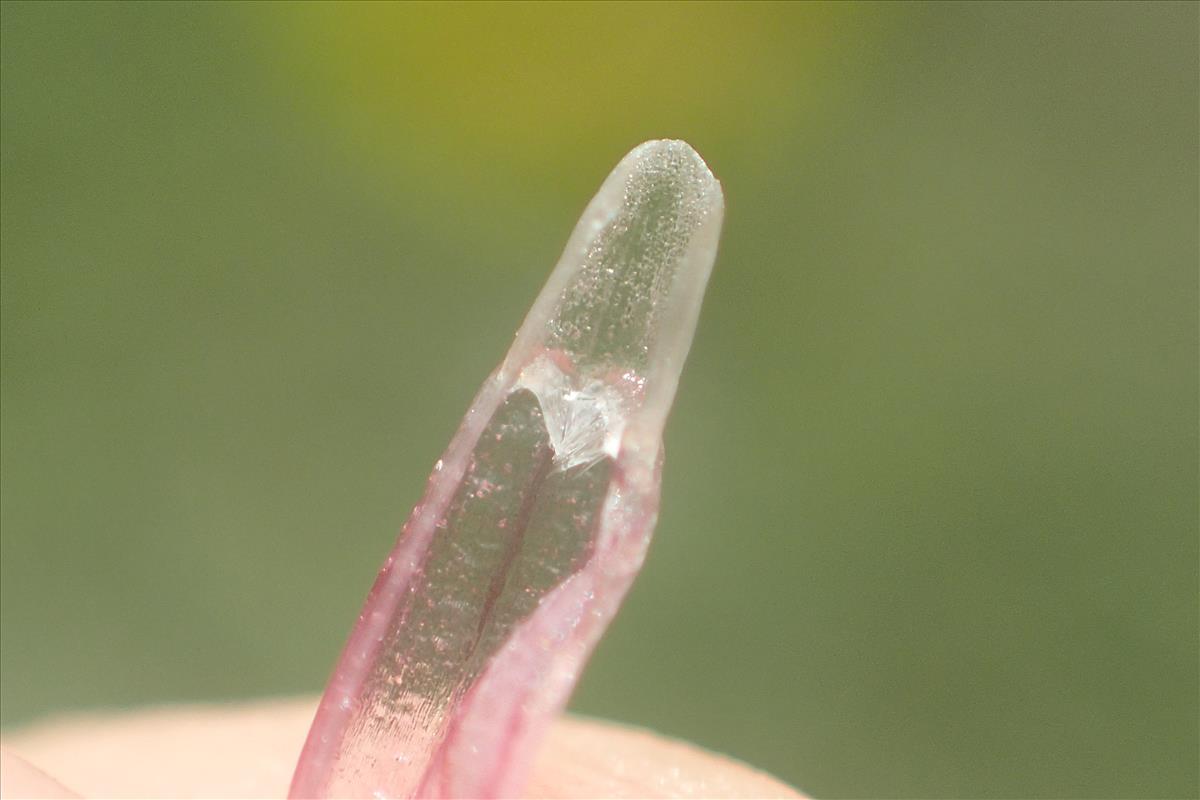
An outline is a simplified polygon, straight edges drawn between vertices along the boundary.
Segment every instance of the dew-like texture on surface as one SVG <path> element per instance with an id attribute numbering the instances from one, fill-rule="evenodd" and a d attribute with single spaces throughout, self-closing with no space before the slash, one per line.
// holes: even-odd
<path id="1" fill-rule="evenodd" d="M 711 195 L 715 180 L 693 149 L 680 142 L 648 150 L 641 168 L 627 179 L 620 208 L 589 242 L 576 272 L 562 294 L 556 312 L 548 324 L 547 346 L 561 348 L 590 363 L 615 363 L 641 371 L 646 367 L 651 347 L 664 320 L 664 311 L 682 255 L 699 224 L 712 212 Z"/>
<path id="2" fill-rule="evenodd" d="M 659 141 L 642 144 L 621 161 L 583 214 L 559 262 L 524 323 L 506 359 L 479 392 L 376 581 L 324 696 L 297 768 L 292 796 L 486 797 L 519 794 L 539 737 L 568 696 L 580 669 L 642 563 L 657 513 L 663 424 L 687 353 L 715 251 L 723 207 L 719 185 L 694 150 L 682 142 Z"/>
<path id="3" fill-rule="evenodd" d="M 609 481 L 611 458 L 567 466 L 557 464 L 540 406 L 533 392 L 520 388 L 507 398 L 482 433 L 446 515 L 438 521 L 426 558 L 397 611 L 384 645 L 362 689 L 365 702 L 355 708 L 329 793 L 353 792 L 363 775 L 383 776 L 387 786 L 419 783 L 433 751 L 447 733 L 448 713 L 515 625 L 587 557 L 591 536 Z"/>

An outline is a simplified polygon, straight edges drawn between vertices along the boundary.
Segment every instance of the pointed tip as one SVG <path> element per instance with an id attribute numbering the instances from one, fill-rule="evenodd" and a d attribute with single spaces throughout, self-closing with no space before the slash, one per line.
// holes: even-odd
<path id="1" fill-rule="evenodd" d="M 604 369 L 615 367 L 654 372 L 653 366 L 665 359 L 669 371 L 680 367 L 694 328 L 695 316 L 711 267 L 723 210 L 722 188 L 700 155 L 688 143 L 677 140 L 649 140 L 630 151 L 611 173 L 577 225 L 559 263 L 522 328 L 516 351 L 521 361 L 539 348 L 557 349 L 567 353 L 573 363 Z"/>
<path id="2" fill-rule="evenodd" d="M 677 181 L 681 185 L 688 185 L 698 190 L 698 194 L 720 203 L 724 200 L 720 183 L 699 153 L 687 141 L 676 139 L 656 139 L 647 141 L 632 149 L 618 166 L 618 170 L 625 168 L 634 173 L 638 172 L 656 174 L 659 178 Z"/>
<path id="3" fill-rule="evenodd" d="M 686 141 L 679 139 L 669 139 L 665 138 L 648 140 L 633 148 L 627 156 L 634 159 L 659 158 L 682 160 L 686 160 L 696 165 L 711 176 L 711 172 L 704 160 L 695 149 Z"/>

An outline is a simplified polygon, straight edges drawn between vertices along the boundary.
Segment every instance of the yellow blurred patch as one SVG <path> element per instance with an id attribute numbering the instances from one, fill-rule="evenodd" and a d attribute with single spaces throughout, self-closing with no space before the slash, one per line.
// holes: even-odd
<path id="1" fill-rule="evenodd" d="M 268 59 L 299 102 L 346 137 L 346 144 L 385 161 L 401 160 L 406 171 L 430 169 L 441 179 L 470 179 L 480 169 L 543 184 L 561 183 L 563 174 L 578 173 L 580 156 L 602 168 L 640 140 L 661 137 L 687 138 L 703 152 L 721 147 L 756 148 L 779 138 L 779 127 L 792 124 L 814 90 L 814 64 L 830 52 L 834 17 L 856 14 L 853 6 L 804 4 L 515 3 L 421 4 L 314 4 L 258 4 L 247 11 Z"/>

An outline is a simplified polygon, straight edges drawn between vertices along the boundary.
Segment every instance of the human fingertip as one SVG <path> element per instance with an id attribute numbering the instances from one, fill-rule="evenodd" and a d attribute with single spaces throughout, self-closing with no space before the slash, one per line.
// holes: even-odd
<path id="1" fill-rule="evenodd" d="M 526 794 L 529 798 L 781 798 L 802 799 L 804 795 L 773 776 L 734 759 L 679 740 L 667 738 L 647 730 L 606 721 L 566 716 L 556 723 L 534 766 Z"/>
<path id="2" fill-rule="evenodd" d="M 15 800 L 20 797 L 35 800 L 50 798 L 77 798 L 81 796 L 67 788 L 34 765 L 6 749 L 0 749 L 0 798 L 7 800 Z"/>

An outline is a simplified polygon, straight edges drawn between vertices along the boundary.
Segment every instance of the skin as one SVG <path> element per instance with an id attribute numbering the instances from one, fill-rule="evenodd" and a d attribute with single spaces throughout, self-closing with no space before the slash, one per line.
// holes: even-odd
<path id="1" fill-rule="evenodd" d="M 315 699 L 293 699 L 220 706 L 177 706 L 110 714 L 95 714 L 55 718 L 12 733 L 4 739 L 0 763 L 0 795 L 5 798 L 96 797 L 285 797 L 297 754 L 314 714 Z M 603 721 L 567 716 L 555 722 L 532 770 L 525 798 L 798 798 L 802 795 L 779 781 L 738 761 L 642 730 Z"/>

